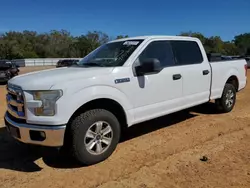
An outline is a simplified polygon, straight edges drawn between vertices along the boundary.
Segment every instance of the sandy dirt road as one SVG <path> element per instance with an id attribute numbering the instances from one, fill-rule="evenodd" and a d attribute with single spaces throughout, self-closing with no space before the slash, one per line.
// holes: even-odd
<path id="1" fill-rule="evenodd" d="M 175 188 L 204 187 L 225 187 L 250 188 L 250 89 L 250 84 L 247 87 L 237 95 L 237 100 L 235 108 L 231 113 L 225 114 L 217 114 L 213 104 L 211 103 L 173 114 L 129 128 L 124 135 L 124 137 L 116 150 L 108 160 L 93 166 L 87 167 L 81 167 L 67 158 L 63 158 L 54 151 L 49 149 L 28 147 L 17 143 L 7 135 L 5 128 L 0 128 L 0 187 L 21 187 L 25 188 L 38 187 L 52 187 L 54 188 L 65 187 L 77 188 L 82 187 L 103 187 L 107 188 L 120 187 L 138 187 L 142 188 L 153 187 L 171 187 Z M 4 88 L 0 88 L 0 120 L 5 109 L 4 102 Z M 201 156 L 207 157 L 207 161 L 200 161 Z M 250 70 L 248 73 L 250 79 Z"/>

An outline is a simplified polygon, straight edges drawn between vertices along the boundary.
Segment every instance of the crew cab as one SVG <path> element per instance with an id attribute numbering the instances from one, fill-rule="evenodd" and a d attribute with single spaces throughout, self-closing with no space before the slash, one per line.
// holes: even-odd
<path id="1" fill-rule="evenodd" d="M 152 119 L 215 100 L 221 112 L 228 113 L 233 109 L 236 101 L 236 94 L 246 86 L 247 76 L 247 65 L 244 59 L 220 61 L 210 61 L 211 56 L 207 55 L 201 42 L 197 38 L 177 36 L 142 36 L 111 41 L 99 47 L 79 61 L 76 65 L 68 67 L 58 68 L 29 73 L 15 77 L 8 81 L 7 90 L 7 111 L 5 115 L 5 123 L 7 128 L 12 136 L 23 143 L 54 147 L 67 148 L 81 164 L 90 165 L 103 161 L 111 155 L 116 148 L 124 128 Z"/>

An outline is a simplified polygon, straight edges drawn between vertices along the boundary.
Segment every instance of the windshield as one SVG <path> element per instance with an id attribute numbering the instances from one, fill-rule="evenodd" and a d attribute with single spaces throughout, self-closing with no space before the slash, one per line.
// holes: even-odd
<path id="1" fill-rule="evenodd" d="M 129 57 L 136 49 L 142 42 L 144 40 L 125 40 L 127 41 L 123 41 L 107 43 L 103 45 L 85 57 L 80 61 L 78 62 L 78 66 L 94 66 L 107 67 L 122 66 L 126 61 Z"/>

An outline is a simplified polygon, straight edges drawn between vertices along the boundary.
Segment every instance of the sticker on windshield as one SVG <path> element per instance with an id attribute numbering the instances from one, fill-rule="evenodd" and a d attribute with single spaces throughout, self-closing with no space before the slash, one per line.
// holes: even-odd
<path id="1" fill-rule="evenodd" d="M 125 45 L 136 45 L 140 42 L 138 41 L 126 41 L 122 44 Z"/>

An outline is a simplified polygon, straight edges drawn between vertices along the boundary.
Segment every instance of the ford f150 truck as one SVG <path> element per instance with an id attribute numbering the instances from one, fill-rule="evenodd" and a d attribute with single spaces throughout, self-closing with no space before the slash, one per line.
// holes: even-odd
<path id="1" fill-rule="evenodd" d="M 103 161 L 113 153 L 119 141 L 123 128 L 142 122 L 205 103 L 214 99 L 220 110 L 226 113 L 232 110 L 236 101 L 236 94 L 246 86 L 247 65 L 245 60 L 210 61 L 211 57 L 207 55 L 199 39 L 190 37 L 172 36 L 144 36 L 113 40 L 99 47 L 79 61 L 78 64 L 70 67 L 58 68 L 29 73 L 17 76 L 8 81 L 7 88 L 7 110 L 5 116 L 5 124 L 10 134 L 16 139 L 24 143 L 54 147 L 66 146 L 73 155 L 81 164 L 90 165 Z"/>

